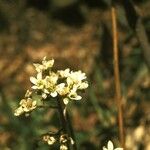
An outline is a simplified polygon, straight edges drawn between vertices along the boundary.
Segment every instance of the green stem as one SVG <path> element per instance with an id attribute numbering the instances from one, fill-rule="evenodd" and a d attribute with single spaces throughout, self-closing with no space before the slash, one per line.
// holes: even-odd
<path id="1" fill-rule="evenodd" d="M 74 132 L 71 121 L 70 117 L 67 111 L 66 113 L 66 118 L 68 122 L 68 127 L 70 131 L 71 137 L 72 139 L 73 137 L 74 142 L 73 146 L 73 150 L 77 150 L 76 140 Z"/>

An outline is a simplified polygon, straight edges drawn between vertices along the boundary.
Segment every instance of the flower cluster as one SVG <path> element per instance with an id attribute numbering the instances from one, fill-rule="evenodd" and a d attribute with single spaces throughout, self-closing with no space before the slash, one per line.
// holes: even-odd
<path id="1" fill-rule="evenodd" d="M 56 141 L 57 140 L 53 137 L 55 136 L 45 135 L 43 137 L 43 141 L 47 143 L 49 145 L 53 145 Z"/>
<path id="2" fill-rule="evenodd" d="M 44 135 L 43 138 L 44 143 L 45 142 L 49 145 L 53 145 L 54 143 L 58 141 L 60 144 L 60 150 L 68 150 L 68 146 L 67 145 L 68 143 L 73 145 L 74 143 L 73 139 L 66 134 L 63 134 L 58 137 L 53 136 L 55 135 Z"/>
<path id="3" fill-rule="evenodd" d="M 73 139 L 66 134 L 64 134 L 60 136 L 60 141 L 59 139 L 60 143 L 60 150 L 68 150 L 67 144 L 68 142 L 72 144 L 73 146 L 74 142 Z"/>
<path id="4" fill-rule="evenodd" d="M 107 149 L 104 145 L 103 150 L 123 150 L 123 148 L 114 148 L 114 146 L 112 142 L 110 141 L 108 141 L 107 147 Z"/>
<path id="5" fill-rule="evenodd" d="M 33 111 L 37 106 L 37 102 L 32 100 L 32 98 L 30 98 L 31 92 L 29 91 L 27 91 L 25 95 L 25 98 L 21 100 L 19 104 L 21 105 L 15 110 L 15 111 L 14 115 L 17 116 L 21 115 L 21 114 L 25 113 L 27 117 L 29 114 L 29 112 Z"/>
<path id="6" fill-rule="evenodd" d="M 44 101 L 50 99 L 50 97 L 55 98 L 57 97 L 57 101 L 63 101 L 60 104 L 61 107 L 57 107 L 58 109 L 66 111 L 66 105 L 72 100 L 81 100 L 82 98 L 79 94 L 79 92 L 81 92 L 88 87 L 88 83 L 86 80 L 86 74 L 80 71 L 72 71 L 68 68 L 64 70 L 60 70 L 54 71 L 53 69 L 54 61 L 53 59 L 49 60 L 46 60 L 46 57 L 44 57 L 41 64 L 33 64 L 37 73 L 35 77 L 34 76 L 30 77 L 30 80 L 32 84 L 31 90 L 26 92 L 25 97 L 25 98 L 20 101 L 19 106 L 15 111 L 14 114 L 15 116 L 19 116 L 23 114 L 27 116 L 35 109 L 43 106 L 44 108 L 45 104 Z M 48 144 L 48 145 L 52 145 L 57 142 L 59 142 L 60 146 L 60 150 L 68 150 L 68 145 L 73 144 L 74 144 L 74 142 L 71 137 L 68 136 L 67 131 L 62 131 L 65 129 L 62 129 L 61 133 L 54 135 L 47 134 L 43 136 L 42 140 Z M 40 95 L 40 100 L 34 100 L 34 95 Z M 62 114 L 65 119 L 65 114 L 66 113 Z M 44 105 L 38 105 L 42 103 Z M 59 106 L 59 102 L 58 105 Z"/>
<path id="7" fill-rule="evenodd" d="M 37 77 L 30 77 L 30 80 L 33 85 L 32 86 L 32 92 L 29 92 L 29 90 L 26 94 L 25 99 L 21 100 L 19 108 L 18 107 L 15 111 L 15 115 L 18 116 L 24 113 L 26 114 L 30 112 L 36 108 L 37 106 L 37 102 L 32 100 L 31 96 L 33 92 L 34 93 L 40 93 L 42 97 L 42 100 L 44 100 L 48 98 L 49 97 L 60 97 L 66 106 L 71 100 L 81 100 L 82 97 L 79 94 L 78 96 L 78 92 L 82 91 L 88 87 L 88 83 L 86 80 L 86 74 L 80 71 L 71 71 L 69 68 L 64 70 L 53 71 L 54 59 L 48 60 L 46 60 L 46 57 L 44 57 L 41 64 L 34 64 L 35 69 L 37 73 L 36 76 Z"/>
<path id="8" fill-rule="evenodd" d="M 59 70 L 56 72 L 52 71 L 53 63 L 54 65 L 54 61 L 53 59 L 48 61 L 47 62 L 45 56 L 41 64 L 34 64 L 35 68 L 37 72 L 37 76 L 35 77 L 30 77 L 30 80 L 33 85 L 32 88 L 34 90 L 40 91 L 42 94 L 42 98 L 45 99 L 49 96 L 55 97 L 59 96 L 62 97 L 64 104 L 69 104 L 67 103 L 71 100 L 80 100 L 82 97 L 76 93 L 78 92 L 76 91 L 80 91 L 85 89 L 89 86 L 88 85 L 87 81 L 85 81 L 86 77 L 85 73 L 83 73 L 80 71 L 70 71 L 70 69 L 69 68 L 64 70 Z"/>

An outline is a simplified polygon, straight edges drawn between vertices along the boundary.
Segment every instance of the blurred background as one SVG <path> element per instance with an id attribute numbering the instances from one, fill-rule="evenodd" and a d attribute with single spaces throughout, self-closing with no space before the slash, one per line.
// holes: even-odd
<path id="1" fill-rule="evenodd" d="M 87 73 L 89 83 L 89 87 L 84 95 L 82 100 L 77 102 L 72 102 L 69 107 L 69 114 L 70 114 L 79 150 L 99 150 L 106 144 L 108 140 L 112 140 L 117 145 L 119 145 L 118 131 L 117 110 L 115 100 L 113 66 L 112 33 L 111 25 L 110 0 L 12 0 L 1 0 L 0 3 L 0 150 L 39 150 L 58 149 L 50 147 L 43 143 L 35 140 L 42 134 L 51 130 L 55 130 L 58 126 L 58 122 L 57 113 L 53 110 L 43 111 L 40 110 L 32 113 L 31 117 L 15 117 L 13 113 L 19 102 L 24 96 L 26 89 L 29 89 L 31 85 L 28 77 L 35 75 L 34 69 L 32 65 L 33 62 L 40 62 L 44 56 L 55 59 L 55 67 L 61 69 L 69 67 L 74 70 L 81 70 Z M 150 66 L 148 58 L 150 57 L 142 46 L 145 41 L 141 42 L 139 37 L 143 35 L 137 34 L 132 25 L 136 24 L 136 20 L 138 16 L 133 17 L 130 23 L 128 18 L 129 14 L 126 11 L 125 7 L 133 9 L 131 4 L 122 4 L 118 2 L 116 5 L 118 26 L 119 44 L 120 73 L 123 105 L 124 109 L 124 117 L 126 140 L 126 145 L 128 150 L 150 150 L 150 81 L 149 70 Z M 150 39 L 150 0 L 133 0 L 133 5 L 143 21 L 142 26 L 146 32 L 146 41 Z"/>

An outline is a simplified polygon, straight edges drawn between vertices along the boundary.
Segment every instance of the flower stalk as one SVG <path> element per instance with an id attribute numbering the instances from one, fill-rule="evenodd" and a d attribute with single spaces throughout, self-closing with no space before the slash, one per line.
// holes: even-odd
<path id="1" fill-rule="evenodd" d="M 67 113 L 67 106 L 72 100 L 76 100 L 77 101 L 82 99 L 82 97 L 77 92 L 81 92 L 88 87 L 88 83 L 86 80 L 86 74 L 79 70 L 80 71 L 72 71 L 68 68 L 64 70 L 61 70 L 53 71 L 54 60 L 53 59 L 49 60 L 46 60 L 46 57 L 44 57 L 41 64 L 34 64 L 35 69 L 37 73 L 35 77 L 30 77 L 30 80 L 32 84 L 33 84 L 31 88 L 33 90 L 27 90 L 26 95 L 25 93 L 25 98 L 20 101 L 19 106 L 15 111 L 14 115 L 17 116 L 23 115 L 28 116 L 30 115 L 32 111 L 38 108 L 58 109 L 60 119 L 60 123 L 62 130 L 59 135 L 51 135 L 47 134 L 43 136 L 43 141 L 49 145 L 53 145 L 54 143 L 59 142 L 60 146 L 60 150 L 70 150 L 70 146 L 73 145 L 73 149 L 75 150 L 77 149 L 76 144 L 74 141 L 74 135 L 73 130 L 69 116 Z M 56 106 L 51 106 L 51 99 L 56 99 Z M 50 105 L 41 105 L 42 102 L 44 104 L 45 101 L 48 101 Z M 39 100 L 34 99 L 34 95 L 40 96 Z"/>
<path id="2" fill-rule="evenodd" d="M 57 98 L 57 102 L 59 115 L 60 119 L 61 126 L 64 133 L 65 134 L 69 135 L 68 134 L 67 123 L 66 117 L 64 111 L 65 108 L 63 102 L 62 104 L 62 100 L 59 98 Z M 70 149 L 70 145 L 68 141 L 67 143 L 67 146 L 68 150 Z"/>
<path id="3" fill-rule="evenodd" d="M 60 121 L 62 128 L 66 134 L 67 132 L 67 124 L 66 117 L 64 113 L 64 108 L 65 108 L 63 103 L 62 102 L 60 98 L 57 98 L 58 112 L 59 110 Z"/>
<path id="4" fill-rule="evenodd" d="M 74 142 L 73 146 L 72 144 L 73 150 L 77 150 L 77 147 L 76 140 L 74 132 L 71 121 L 70 117 L 68 113 L 68 111 L 66 111 L 66 116 L 68 124 L 68 127 L 70 131 L 70 134 L 74 141 Z"/>

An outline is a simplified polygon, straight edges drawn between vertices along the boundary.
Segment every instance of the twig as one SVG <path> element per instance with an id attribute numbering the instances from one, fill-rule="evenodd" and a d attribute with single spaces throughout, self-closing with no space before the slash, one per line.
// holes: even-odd
<path id="1" fill-rule="evenodd" d="M 113 48 L 114 70 L 115 86 L 116 97 L 116 101 L 118 109 L 118 113 L 119 129 L 119 134 L 121 146 L 124 148 L 125 146 L 124 132 L 123 117 L 122 107 L 121 96 L 120 79 L 119 71 L 119 67 L 118 52 L 118 40 L 117 29 L 116 14 L 116 10 L 114 6 L 112 6 L 111 9 L 112 24 L 113 38 Z"/>

